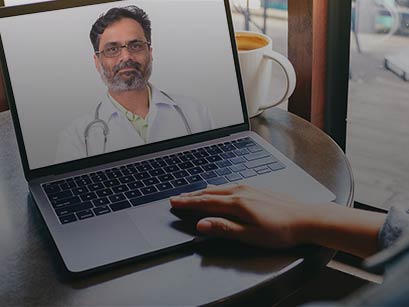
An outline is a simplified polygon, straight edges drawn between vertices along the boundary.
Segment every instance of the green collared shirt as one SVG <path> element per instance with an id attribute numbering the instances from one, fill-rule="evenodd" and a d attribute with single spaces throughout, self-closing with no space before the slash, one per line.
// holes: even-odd
<path id="1" fill-rule="evenodd" d="M 119 103 L 111 96 L 108 93 L 108 96 L 113 105 L 127 118 L 134 128 L 144 141 L 146 144 L 147 140 L 147 135 L 148 123 L 147 116 L 144 118 L 131 112 L 125 108 Z M 151 90 L 149 86 L 148 87 L 148 97 L 149 107 L 151 104 Z"/>

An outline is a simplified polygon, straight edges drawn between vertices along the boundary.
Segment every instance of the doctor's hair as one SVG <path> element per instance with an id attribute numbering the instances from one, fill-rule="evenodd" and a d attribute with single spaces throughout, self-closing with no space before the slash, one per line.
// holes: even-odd
<path id="1" fill-rule="evenodd" d="M 99 51 L 100 36 L 102 35 L 105 29 L 114 23 L 119 21 L 125 18 L 129 18 L 134 20 L 140 24 L 144 32 L 146 38 L 149 43 L 151 42 L 151 22 L 146 12 L 140 8 L 131 4 L 130 6 L 111 8 L 107 12 L 100 15 L 93 25 L 90 32 L 90 39 L 93 46 L 95 52 Z"/>

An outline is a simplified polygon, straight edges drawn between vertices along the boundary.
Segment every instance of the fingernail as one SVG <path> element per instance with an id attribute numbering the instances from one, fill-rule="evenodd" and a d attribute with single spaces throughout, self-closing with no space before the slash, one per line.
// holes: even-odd
<path id="1" fill-rule="evenodd" d="M 198 222 L 197 226 L 197 230 L 201 232 L 205 232 L 211 230 L 212 226 L 212 223 L 206 220 L 202 220 Z"/>

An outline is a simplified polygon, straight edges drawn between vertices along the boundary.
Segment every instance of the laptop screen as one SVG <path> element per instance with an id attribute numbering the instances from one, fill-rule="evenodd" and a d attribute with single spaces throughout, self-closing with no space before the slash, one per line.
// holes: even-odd
<path id="1" fill-rule="evenodd" d="M 31 170 L 153 143 L 243 123 L 244 118 L 225 9 L 223 0 L 174 1 L 166 0 L 133 0 L 104 3 L 2 18 L 0 22 L 1 39 L 29 166 Z"/>

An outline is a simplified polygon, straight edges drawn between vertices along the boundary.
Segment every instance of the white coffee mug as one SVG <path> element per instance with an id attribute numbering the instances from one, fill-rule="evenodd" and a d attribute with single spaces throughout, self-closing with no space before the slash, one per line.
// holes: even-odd
<path id="1" fill-rule="evenodd" d="M 248 31 L 241 31 L 235 33 L 241 72 L 246 99 L 248 112 L 250 117 L 258 115 L 267 109 L 277 105 L 287 100 L 294 91 L 296 83 L 296 74 L 293 66 L 286 57 L 272 50 L 272 41 L 270 37 L 260 33 Z"/>

